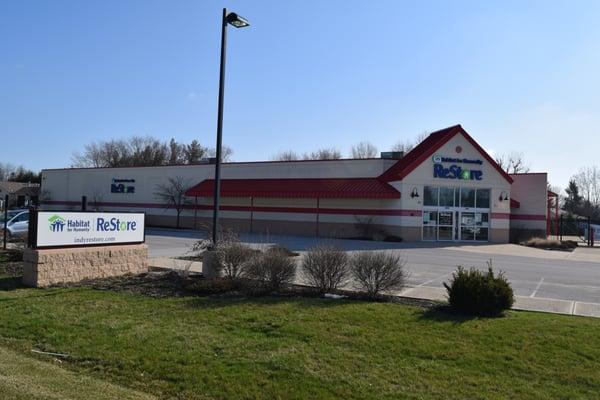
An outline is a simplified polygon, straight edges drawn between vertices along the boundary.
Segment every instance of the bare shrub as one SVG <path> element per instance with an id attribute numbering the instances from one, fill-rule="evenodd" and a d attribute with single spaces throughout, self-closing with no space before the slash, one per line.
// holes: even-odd
<path id="1" fill-rule="evenodd" d="M 577 242 L 571 241 L 560 241 L 555 239 L 535 237 L 527 240 L 528 241 L 521 242 L 521 245 L 543 249 L 558 250 L 572 250 L 578 246 Z"/>
<path id="2" fill-rule="evenodd" d="M 214 263 L 210 263 L 212 268 L 216 268 L 215 275 L 226 278 L 235 279 L 242 277 L 246 265 L 258 250 L 254 249 L 240 241 L 238 233 L 231 229 L 222 230 L 216 246 L 208 239 L 203 239 L 195 243 L 192 247 L 191 252 L 204 259 L 204 251 L 210 251 L 214 252 Z M 204 266 L 208 266 L 208 260 L 205 260 Z"/>
<path id="3" fill-rule="evenodd" d="M 217 267 L 221 275 L 226 278 L 236 279 L 242 276 L 245 267 L 253 256 L 255 252 L 252 248 L 238 241 L 231 241 L 227 242 L 219 242 L 216 247 L 216 251 Z"/>
<path id="4" fill-rule="evenodd" d="M 401 255 L 386 251 L 359 252 L 350 258 L 350 267 L 357 289 L 364 291 L 369 297 L 374 298 L 378 297 L 382 292 L 393 290 L 399 290 L 404 286 L 407 276 L 405 269 L 406 261 Z"/>
<path id="5" fill-rule="evenodd" d="M 279 291 L 292 283 L 294 279 L 296 271 L 296 261 L 292 258 L 282 251 L 268 251 L 255 254 L 250 260 L 244 269 L 244 276 L 249 279 L 253 280 L 257 284 L 258 288 L 271 292 L 275 292 Z"/>
<path id="6" fill-rule="evenodd" d="M 305 255 L 302 261 L 302 269 L 304 277 L 311 286 L 315 287 L 322 293 L 332 292 L 347 282 L 350 273 L 347 254 L 342 250 L 334 246 L 321 244 L 310 249 Z"/>

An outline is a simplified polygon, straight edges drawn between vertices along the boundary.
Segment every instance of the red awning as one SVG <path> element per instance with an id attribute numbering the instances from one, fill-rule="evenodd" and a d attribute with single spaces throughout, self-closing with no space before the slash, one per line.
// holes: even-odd
<path id="1" fill-rule="evenodd" d="M 221 181 L 221 197 L 252 197 L 275 198 L 332 198 L 355 199 L 393 199 L 400 198 L 401 194 L 389 184 L 381 181 L 376 178 L 333 178 L 329 179 L 225 179 Z M 214 192 L 214 180 L 205 180 L 187 190 L 186 195 L 193 197 L 212 197 Z"/>
<path id="2" fill-rule="evenodd" d="M 510 200 L 510 208 L 512 209 L 516 209 L 520 208 L 520 202 L 512 198 Z"/>

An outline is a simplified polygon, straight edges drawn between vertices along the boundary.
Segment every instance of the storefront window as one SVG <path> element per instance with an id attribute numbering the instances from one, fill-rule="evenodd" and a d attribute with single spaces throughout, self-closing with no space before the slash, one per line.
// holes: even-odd
<path id="1" fill-rule="evenodd" d="M 434 226 L 424 226 L 423 229 L 423 240 L 433 241 L 437 240 L 436 233 L 437 235 L 437 226 L 433 225 Z"/>
<path id="2" fill-rule="evenodd" d="M 438 240 L 453 240 L 453 229 L 455 229 L 451 226 L 439 226 Z"/>
<path id="3" fill-rule="evenodd" d="M 467 188 L 461 188 L 461 202 L 460 206 L 464 208 L 474 208 L 475 206 L 475 189 Z"/>
<path id="4" fill-rule="evenodd" d="M 462 228 L 461 226 L 461 240 L 467 241 L 471 241 L 475 240 L 475 228 L 471 226 L 466 226 L 468 227 L 463 226 Z"/>
<path id="5" fill-rule="evenodd" d="M 488 228 L 477 228 L 476 231 L 476 240 L 481 241 L 487 241 L 488 239 Z"/>
<path id="6" fill-rule="evenodd" d="M 443 207 L 453 207 L 454 205 L 454 188 L 442 187 L 441 186 L 439 193 L 439 205 Z"/>
<path id="7" fill-rule="evenodd" d="M 476 213 L 475 218 L 476 225 L 479 226 L 488 227 L 489 225 L 489 213 Z"/>
<path id="8" fill-rule="evenodd" d="M 476 194 L 476 207 L 479 208 L 490 208 L 490 190 L 488 189 L 477 189 Z"/>
<path id="9" fill-rule="evenodd" d="M 429 186 L 425 186 L 424 189 L 424 205 L 427 206 L 438 206 L 438 190 L 440 190 L 436 187 Z"/>

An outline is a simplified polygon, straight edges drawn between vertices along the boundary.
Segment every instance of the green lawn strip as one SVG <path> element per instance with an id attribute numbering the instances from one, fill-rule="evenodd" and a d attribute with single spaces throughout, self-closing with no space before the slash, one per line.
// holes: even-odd
<path id="1" fill-rule="evenodd" d="M 153 399 L 156 397 L 122 387 L 78 373 L 67 370 L 51 362 L 45 362 L 26 356 L 19 352 L 0 347 L 0 398 L 4 400 L 61 399 L 104 399 L 108 400 L 117 399 L 125 400 L 130 399 Z"/>
<path id="2" fill-rule="evenodd" d="M 86 289 L 0 290 L 0 342 L 24 353 L 32 348 L 71 354 L 63 366 L 161 397 L 204 398 L 277 398 L 294 399 L 317 398 L 411 398 L 418 399 L 591 398 L 600 392 L 600 319 L 510 311 L 506 317 L 494 319 L 472 319 L 395 304 L 321 299 L 287 299 L 269 298 L 235 299 L 182 298 L 162 299 Z"/>

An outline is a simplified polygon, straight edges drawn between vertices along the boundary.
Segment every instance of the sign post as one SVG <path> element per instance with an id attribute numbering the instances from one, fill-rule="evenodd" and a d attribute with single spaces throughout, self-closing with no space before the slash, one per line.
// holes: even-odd
<path id="1" fill-rule="evenodd" d="M 9 195 L 7 194 L 5 195 L 4 206 L 4 216 L 3 237 L 3 249 L 6 250 L 7 244 L 7 233 L 8 213 L 8 209 Z"/>

